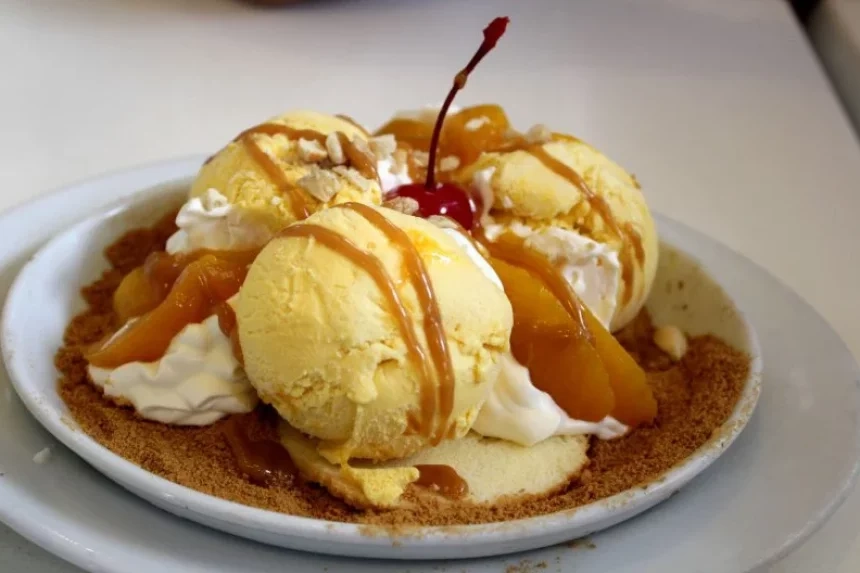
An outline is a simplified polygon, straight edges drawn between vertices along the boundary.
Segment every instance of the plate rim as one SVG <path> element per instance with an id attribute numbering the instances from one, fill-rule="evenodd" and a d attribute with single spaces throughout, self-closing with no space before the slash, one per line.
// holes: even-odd
<path id="1" fill-rule="evenodd" d="M 662 501 L 670 494 L 680 489 L 722 455 L 740 434 L 753 414 L 760 395 L 763 366 L 761 347 L 754 327 L 736 301 L 730 297 L 722 283 L 702 266 L 705 273 L 725 294 L 742 324 L 750 346 L 750 372 L 742 394 L 716 440 L 709 440 L 683 461 L 652 481 L 578 508 L 511 521 L 453 526 L 414 526 L 393 531 L 386 527 L 330 521 L 281 513 L 245 505 L 206 494 L 151 473 L 104 447 L 84 432 L 71 429 L 33 394 L 24 390 L 25 369 L 9 342 L 16 335 L 9 323 L 16 313 L 15 303 L 26 289 L 28 271 L 39 259 L 41 254 L 81 228 L 116 216 L 151 198 L 172 182 L 165 181 L 160 185 L 143 188 L 96 211 L 66 228 L 41 246 L 15 277 L 3 305 L 0 333 L 3 359 L 13 386 L 30 413 L 58 440 L 102 474 L 151 504 L 156 497 L 160 502 L 203 517 L 212 518 L 232 526 L 293 538 L 360 546 L 389 545 L 395 540 L 404 545 L 425 546 L 444 542 L 450 549 L 477 542 L 502 543 L 557 533 L 596 521 L 610 521 L 624 514 L 628 507 L 636 508 L 653 500 Z M 698 260 L 681 246 L 665 243 L 693 260 Z M 145 496 L 139 490 L 149 490 Z"/>

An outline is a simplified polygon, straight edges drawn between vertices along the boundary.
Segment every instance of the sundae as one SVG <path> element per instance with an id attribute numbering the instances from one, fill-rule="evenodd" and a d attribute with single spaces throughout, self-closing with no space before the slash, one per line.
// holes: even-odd
<path id="1" fill-rule="evenodd" d="M 442 107 L 399 113 L 373 133 L 346 116 L 307 111 L 286 113 L 244 131 L 202 165 L 179 212 L 146 232 L 152 248 L 132 262 L 107 252 L 115 268 L 86 292 L 90 313 L 72 323 L 57 362 L 64 376 L 59 390 L 81 425 L 97 439 L 149 470 L 211 494 L 281 511 L 351 521 L 383 521 L 407 511 L 423 523 L 483 522 L 571 507 L 613 492 L 587 488 L 598 472 L 629 471 L 627 488 L 658 475 L 680 459 L 655 463 L 680 426 L 661 374 L 683 368 L 687 357 L 715 341 L 689 340 L 679 331 L 656 337 L 643 307 L 654 281 L 659 253 L 656 229 L 637 179 L 588 144 L 542 125 L 517 132 L 497 104 L 451 110 L 454 96 L 504 32 L 508 19 L 498 18 L 486 28 L 480 49 L 460 73 Z M 661 352 L 658 342 L 679 337 L 684 346 Z M 139 441 L 133 447 L 114 437 L 119 427 Z M 728 413 L 722 411 L 709 418 L 712 430 Z M 630 458 L 651 466 L 638 475 Z M 119 250 L 139 235 L 129 234 L 114 246 Z M 188 471 L 188 464 L 202 464 L 203 472 Z"/>

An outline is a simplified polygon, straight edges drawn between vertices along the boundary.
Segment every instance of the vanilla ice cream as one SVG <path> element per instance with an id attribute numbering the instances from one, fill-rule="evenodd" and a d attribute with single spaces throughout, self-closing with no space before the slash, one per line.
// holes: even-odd
<path id="1" fill-rule="evenodd" d="M 518 236 L 529 246 L 545 255 L 566 278 L 582 301 L 604 325 L 614 331 L 622 327 L 638 313 L 647 297 L 656 272 L 658 245 L 655 226 L 638 184 L 626 171 L 587 144 L 571 138 L 549 138 L 552 134 L 545 130 L 545 137 L 513 151 L 485 153 L 460 175 L 461 184 L 472 188 L 481 195 L 485 208 L 481 222 L 487 236 L 491 241 L 507 231 Z M 532 138 L 542 130 L 531 130 Z"/>
<path id="2" fill-rule="evenodd" d="M 316 227 L 336 234 L 370 257 L 394 287 L 386 287 L 368 267 L 314 236 L 280 236 L 268 244 L 254 262 L 238 297 L 236 313 L 247 373 L 262 399 L 273 405 L 293 427 L 320 440 L 319 451 L 327 460 L 340 464 L 353 457 L 380 460 L 404 457 L 432 443 L 428 436 L 411 428 L 410 416 L 427 408 L 422 398 L 422 365 L 413 360 L 404 331 L 411 332 L 431 363 L 427 325 L 433 314 L 422 304 L 404 252 L 378 225 L 350 207 L 320 211 L 301 225 L 290 226 L 290 234 Z M 495 377 L 500 357 L 508 352 L 513 318 L 509 300 L 452 238 L 430 222 L 390 210 L 372 209 L 406 235 L 425 268 L 438 305 L 454 383 L 447 438 L 459 438 L 468 432 Z M 385 288 L 393 288 L 404 312 L 400 314 Z M 433 391 L 443 394 L 440 378 L 433 378 Z"/>
<path id="3" fill-rule="evenodd" d="M 321 209 L 344 202 L 380 204 L 382 192 L 377 164 L 391 157 L 396 145 L 392 138 L 371 138 L 363 129 L 345 118 L 309 111 L 295 111 L 276 117 L 261 125 L 246 131 L 216 154 L 202 166 L 190 192 L 191 197 L 201 197 L 213 188 L 244 212 L 246 218 L 263 224 L 274 232 Z"/>

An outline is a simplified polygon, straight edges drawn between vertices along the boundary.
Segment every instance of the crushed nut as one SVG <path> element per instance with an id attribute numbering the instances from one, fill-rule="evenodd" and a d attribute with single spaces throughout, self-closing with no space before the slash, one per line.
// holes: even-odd
<path id="1" fill-rule="evenodd" d="M 350 182 L 365 192 L 370 190 L 372 183 L 371 181 L 360 174 L 357 170 L 340 165 L 333 168 L 332 170 L 336 173 L 347 179 Z"/>
<path id="2" fill-rule="evenodd" d="M 360 137 L 356 136 L 351 139 L 351 143 L 355 148 L 369 157 L 373 157 L 373 154 L 369 145 L 367 141 Z"/>
<path id="3" fill-rule="evenodd" d="M 489 117 L 485 116 L 480 116 L 467 121 L 464 127 L 468 131 L 475 131 L 479 129 L 484 125 L 490 123 Z"/>
<path id="4" fill-rule="evenodd" d="M 419 211 L 420 206 L 417 200 L 409 197 L 395 197 L 383 203 L 383 207 L 391 209 L 407 215 L 413 215 Z"/>
<path id="5" fill-rule="evenodd" d="M 392 172 L 402 172 L 408 168 L 408 152 L 404 149 L 397 149 L 392 155 L 393 163 L 393 167 Z"/>
<path id="6" fill-rule="evenodd" d="M 326 138 L 325 145 L 327 150 L 329 159 L 336 165 L 342 165 L 347 161 L 344 153 L 337 132 L 332 132 Z"/>
<path id="7" fill-rule="evenodd" d="M 336 195 L 340 187 L 340 183 L 337 177 L 329 171 L 321 169 L 315 165 L 313 165 L 309 174 L 299 179 L 297 183 L 299 187 L 303 188 L 316 199 L 323 203 L 327 202 Z"/>
<path id="8" fill-rule="evenodd" d="M 458 168 L 460 164 L 460 159 L 455 156 L 447 156 L 440 161 L 439 166 L 440 170 L 444 172 L 447 171 L 452 171 Z"/>
<path id="9" fill-rule="evenodd" d="M 417 166 L 422 167 L 427 167 L 429 164 L 429 153 L 421 151 L 414 151 L 412 155 L 414 161 Z"/>
<path id="10" fill-rule="evenodd" d="M 527 131 L 525 135 L 526 140 L 530 143 L 537 144 L 548 143 L 552 138 L 552 132 L 545 124 L 536 124 Z"/>
<path id="11" fill-rule="evenodd" d="M 662 350 L 671 357 L 673 361 L 679 361 L 687 351 L 687 340 L 685 334 L 677 327 L 672 325 L 668 325 L 656 329 L 653 336 L 654 343 Z"/>
<path id="12" fill-rule="evenodd" d="M 397 148 L 396 140 L 393 134 L 385 134 L 387 135 L 378 136 L 371 138 L 369 142 L 370 149 L 378 161 L 389 158 L 394 153 Z"/>
<path id="13" fill-rule="evenodd" d="M 312 163 L 316 163 L 326 158 L 328 154 L 325 148 L 318 142 L 314 140 L 308 140 L 301 138 L 298 141 L 298 149 L 299 157 L 305 162 Z"/>

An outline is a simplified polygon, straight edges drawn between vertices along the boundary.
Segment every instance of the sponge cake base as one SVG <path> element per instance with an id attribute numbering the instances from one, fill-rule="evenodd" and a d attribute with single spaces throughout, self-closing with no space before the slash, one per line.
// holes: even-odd
<path id="1" fill-rule="evenodd" d="M 409 507 L 410 501 L 401 495 L 409 488 L 414 496 L 449 501 L 434 490 L 409 484 L 418 478 L 417 465 L 446 465 L 452 467 L 468 484 L 469 494 L 455 501 L 488 504 L 510 502 L 519 496 L 549 495 L 566 487 L 588 464 L 587 452 L 589 443 L 587 436 L 555 436 L 528 448 L 505 440 L 485 438 L 473 432 L 460 439 L 443 441 L 438 447 L 425 449 L 410 457 L 376 464 L 353 459 L 347 468 L 330 463 L 317 453 L 316 442 L 283 422 L 280 428 L 280 440 L 306 479 L 322 484 L 331 493 L 358 508 Z"/>

